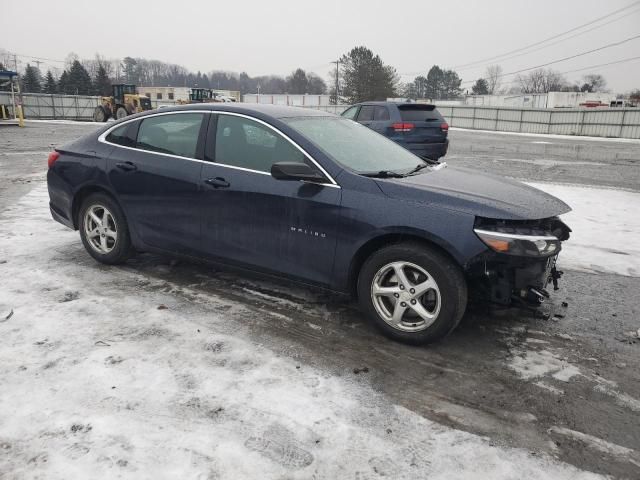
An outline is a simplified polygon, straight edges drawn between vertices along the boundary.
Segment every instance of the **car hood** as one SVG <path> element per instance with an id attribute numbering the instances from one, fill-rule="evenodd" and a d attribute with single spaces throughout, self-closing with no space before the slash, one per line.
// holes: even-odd
<path id="1" fill-rule="evenodd" d="M 572 210 L 567 204 L 555 197 L 523 183 L 494 175 L 464 168 L 445 166 L 437 169 L 425 170 L 419 174 L 401 178 L 375 179 L 383 193 L 393 198 L 428 204 L 436 204 L 446 208 L 465 212 L 477 216 L 492 218 L 523 220 L 541 219 L 560 215 Z"/>

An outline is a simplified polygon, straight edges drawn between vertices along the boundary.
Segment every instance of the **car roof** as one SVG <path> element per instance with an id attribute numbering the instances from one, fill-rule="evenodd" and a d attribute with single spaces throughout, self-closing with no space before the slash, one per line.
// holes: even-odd
<path id="1" fill-rule="evenodd" d="M 395 106 L 416 105 L 432 105 L 436 107 L 434 104 L 425 103 L 409 102 L 387 101 L 368 101 L 364 102 L 361 102 L 353 106 L 374 105 L 372 106 L 378 105 L 387 106 L 391 105 Z"/>
<path id="2" fill-rule="evenodd" d="M 209 111 L 216 111 L 236 113 L 242 113 L 253 116 L 268 116 L 276 118 L 335 116 L 335 114 L 310 108 L 292 107 L 288 106 L 265 104 L 241 103 L 230 102 L 232 103 L 205 103 L 189 104 L 178 106 L 165 108 L 161 109 L 163 113 L 175 111 L 187 110 L 192 111 L 196 110 Z M 153 114 L 156 110 L 143 112 L 146 114 Z"/>

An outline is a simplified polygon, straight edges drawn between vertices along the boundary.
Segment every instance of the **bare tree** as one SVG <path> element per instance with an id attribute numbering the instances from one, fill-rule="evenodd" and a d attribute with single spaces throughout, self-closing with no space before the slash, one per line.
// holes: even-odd
<path id="1" fill-rule="evenodd" d="M 537 69 L 525 75 L 519 75 L 516 77 L 516 81 L 520 86 L 521 93 L 547 93 L 553 91 L 561 91 L 567 83 L 563 76 L 560 73 L 553 70 Z"/>
<path id="2" fill-rule="evenodd" d="M 500 90 L 502 82 L 501 78 L 503 71 L 502 67 L 499 65 L 491 65 L 486 68 L 484 79 L 487 81 L 487 89 L 489 94 L 498 94 Z"/>

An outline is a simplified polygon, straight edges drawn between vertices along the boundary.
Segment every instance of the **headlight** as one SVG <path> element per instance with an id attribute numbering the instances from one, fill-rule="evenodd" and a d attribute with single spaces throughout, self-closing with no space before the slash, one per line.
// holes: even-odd
<path id="1" fill-rule="evenodd" d="M 526 235 L 497 232 L 480 229 L 473 230 L 484 243 L 496 252 L 509 255 L 519 256 L 542 257 L 550 256 L 559 252 L 561 248 L 559 239 L 554 236 Z"/>

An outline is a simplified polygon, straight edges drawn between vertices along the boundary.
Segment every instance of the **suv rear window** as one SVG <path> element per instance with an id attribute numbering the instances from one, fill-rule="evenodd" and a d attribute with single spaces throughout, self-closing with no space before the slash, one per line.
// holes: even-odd
<path id="1" fill-rule="evenodd" d="M 410 104 L 408 105 L 399 105 L 398 107 L 402 121 L 424 121 L 428 122 L 435 121 L 443 121 L 443 118 L 433 105 Z"/>

